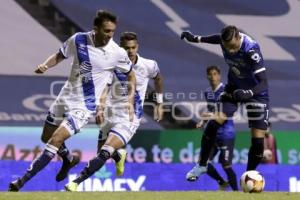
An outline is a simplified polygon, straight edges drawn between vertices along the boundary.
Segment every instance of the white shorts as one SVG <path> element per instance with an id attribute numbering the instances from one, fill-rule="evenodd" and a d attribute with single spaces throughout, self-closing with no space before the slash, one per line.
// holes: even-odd
<path id="1" fill-rule="evenodd" d="M 62 98 L 57 98 L 50 108 L 48 114 L 46 121 L 48 123 L 57 126 L 63 125 L 69 132 L 71 136 L 79 132 L 81 128 L 87 124 L 90 118 L 94 113 L 94 111 L 90 111 L 85 107 L 84 103 L 68 101 L 66 104 L 66 101 Z"/>
<path id="2" fill-rule="evenodd" d="M 109 134 L 113 134 L 118 137 L 122 141 L 123 141 L 124 145 L 127 144 L 134 135 L 139 125 L 134 123 L 130 122 L 128 113 L 125 109 L 121 110 L 118 110 L 118 114 L 114 114 L 112 110 L 108 107 L 105 112 L 105 121 L 100 127 L 99 136 L 99 140 L 105 140 L 107 139 Z"/>

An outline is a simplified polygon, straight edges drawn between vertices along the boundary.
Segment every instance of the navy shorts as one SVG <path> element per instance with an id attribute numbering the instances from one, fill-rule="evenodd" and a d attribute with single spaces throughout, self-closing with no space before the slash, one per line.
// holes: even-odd
<path id="1" fill-rule="evenodd" d="M 226 166 L 230 166 L 232 164 L 233 154 L 235 139 L 236 138 L 231 138 L 233 139 L 221 139 L 223 140 L 217 139 L 214 147 L 210 155 L 209 159 L 210 161 L 214 159 L 214 158 L 220 150 L 219 159 L 219 163 L 226 167 Z"/>
<path id="2" fill-rule="evenodd" d="M 269 101 L 267 97 L 253 97 L 246 102 L 240 103 L 241 102 L 231 101 L 229 100 L 223 101 L 218 104 L 218 108 L 219 112 L 221 112 L 225 113 L 228 118 L 233 117 L 234 114 L 237 110 L 239 105 L 240 105 L 244 104 L 246 108 L 247 112 L 248 122 L 249 128 L 254 128 L 263 130 L 267 130 L 268 125 L 269 113 Z"/>

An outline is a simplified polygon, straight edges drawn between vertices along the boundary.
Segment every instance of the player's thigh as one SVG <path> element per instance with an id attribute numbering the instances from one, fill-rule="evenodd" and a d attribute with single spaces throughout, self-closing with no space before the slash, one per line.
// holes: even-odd
<path id="1" fill-rule="evenodd" d="M 218 147 L 215 145 L 212 150 L 209 156 L 209 161 L 212 161 L 214 159 L 218 152 Z"/>
<path id="2" fill-rule="evenodd" d="M 223 140 L 218 144 L 220 152 L 219 161 L 222 165 L 223 167 L 230 166 L 231 166 L 233 157 L 234 143 L 234 139 L 227 139 Z"/>
<path id="3" fill-rule="evenodd" d="M 113 126 L 110 131 L 109 136 L 110 137 L 111 135 L 114 136 L 125 145 L 129 142 L 135 133 L 138 127 L 139 126 L 132 124 L 134 123 L 129 122 L 126 122 L 122 123 L 118 123 Z"/>
<path id="4" fill-rule="evenodd" d="M 245 104 L 247 111 L 248 120 L 249 128 L 253 129 L 254 130 L 253 134 L 260 134 L 260 131 L 254 131 L 257 130 L 264 130 L 266 131 L 268 127 L 269 113 L 268 105 L 267 103 L 253 102 L 249 102 Z"/>
<path id="5" fill-rule="evenodd" d="M 75 108 L 71 108 L 69 112 L 65 114 L 65 117 L 62 123 L 61 122 L 61 126 L 63 126 L 67 129 L 71 136 L 79 132 L 83 126 L 84 127 L 87 124 L 90 118 L 94 113 L 94 111 L 91 111 L 85 108 L 77 107 L 73 107 Z"/>
<path id="6" fill-rule="evenodd" d="M 55 131 L 49 140 L 48 143 L 58 148 L 62 145 L 64 141 L 70 137 L 72 135 L 69 133 L 69 129 L 68 131 L 64 126 L 60 125 Z"/>

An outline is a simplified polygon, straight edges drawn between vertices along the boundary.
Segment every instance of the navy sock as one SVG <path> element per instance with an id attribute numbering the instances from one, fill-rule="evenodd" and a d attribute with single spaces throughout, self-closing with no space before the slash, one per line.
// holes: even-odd
<path id="1" fill-rule="evenodd" d="M 228 167 L 230 168 L 224 168 L 224 172 L 225 171 L 227 175 L 228 181 L 233 191 L 237 191 L 238 189 L 236 175 L 232 168 L 233 167 Z"/>
<path id="2" fill-rule="evenodd" d="M 65 162 L 72 162 L 73 156 L 68 149 L 65 144 L 64 142 L 59 149 L 57 153 L 63 160 Z"/>
<path id="3" fill-rule="evenodd" d="M 247 171 L 254 170 L 255 170 L 261 161 L 263 157 L 264 145 L 264 138 L 252 138 L 251 146 L 249 151 L 248 156 Z"/>
<path id="4" fill-rule="evenodd" d="M 224 179 L 221 177 L 215 168 L 211 163 L 208 163 L 207 174 L 218 182 L 219 185 L 225 183 Z"/>
<path id="5" fill-rule="evenodd" d="M 96 157 L 89 161 L 88 165 L 86 166 L 80 174 L 73 182 L 79 184 L 91 176 L 102 167 L 105 163 L 110 157 L 110 153 L 107 150 L 101 149 L 100 153 Z"/>
<path id="6" fill-rule="evenodd" d="M 205 128 L 204 133 L 201 140 L 201 148 L 199 164 L 201 166 L 207 166 L 207 162 L 215 142 L 216 135 L 218 130 L 222 125 L 221 125 L 214 120 L 210 120 L 207 124 Z"/>
<path id="7" fill-rule="evenodd" d="M 46 146 L 45 150 L 41 153 L 39 157 L 38 157 L 32 162 L 30 167 L 28 168 L 26 173 L 25 174 L 21 179 L 23 183 L 25 183 L 33 177 L 40 171 L 48 165 L 48 164 L 54 157 L 55 156 L 58 149 L 54 146 L 49 144 L 46 144 Z"/>

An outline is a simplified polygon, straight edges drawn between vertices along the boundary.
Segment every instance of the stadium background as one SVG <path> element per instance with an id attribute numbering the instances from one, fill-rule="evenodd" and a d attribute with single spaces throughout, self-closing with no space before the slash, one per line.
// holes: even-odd
<path id="1" fill-rule="evenodd" d="M 248 2 L 233 0 L 227 0 L 220 4 L 215 0 L 191 1 L 177 0 L 131 0 L 127 1 L 107 0 L 100 1 L 94 0 L 3 0 L 0 9 L 0 16 L 1 35 L 0 40 L 1 50 L 0 86 L 1 90 L 0 115 L 0 190 L 6 190 L 8 183 L 23 172 L 31 161 L 43 147 L 40 141 L 40 134 L 46 112 L 53 99 L 52 93 L 57 94 L 70 69 L 70 63 L 64 62 L 42 76 L 33 75 L 33 70 L 42 60 L 60 47 L 61 43 L 76 31 L 87 31 L 91 29 L 91 22 L 97 9 L 107 9 L 116 13 L 120 19 L 115 38 L 116 42 L 121 32 L 129 30 L 137 32 L 140 39 L 140 55 L 157 60 L 164 77 L 166 101 L 179 119 L 174 119 L 167 113 L 163 122 L 159 124 L 152 120 L 151 109 L 146 107 L 143 123 L 136 136 L 126 148 L 130 153 L 127 158 L 125 178 L 115 178 L 113 164 L 109 164 L 90 179 L 84 183 L 82 189 L 86 191 L 101 190 L 115 191 L 130 190 L 213 190 L 218 186 L 206 176 L 196 183 L 187 183 L 184 177 L 187 170 L 191 167 L 199 151 L 200 131 L 194 129 L 199 109 L 203 109 L 203 90 L 208 87 L 205 72 L 206 66 L 212 64 L 219 65 L 224 72 L 223 79 L 227 69 L 218 47 L 206 45 L 193 45 L 180 41 L 179 36 L 182 30 L 188 29 L 199 34 L 207 34 L 217 32 L 226 24 L 234 24 L 255 38 L 260 42 L 268 71 L 271 99 L 270 120 L 273 126 L 272 130 L 277 140 L 277 147 L 280 165 L 262 165 L 259 169 L 265 176 L 267 181 L 266 190 L 300 191 L 299 177 L 300 149 L 300 96 L 299 92 L 300 86 L 299 74 L 300 26 L 296 19 L 300 18 L 300 1 L 296 0 L 281 1 L 277 0 L 254 1 Z M 92 123 L 67 143 L 71 149 L 82 156 L 84 162 L 93 156 L 96 148 L 97 128 Z M 236 119 L 238 133 L 235 151 L 234 166 L 239 176 L 245 168 L 250 137 L 245 118 Z M 55 184 L 54 176 L 60 164 L 54 161 L 48 168 L 25 186 L 23 190 L 61 190 L 66 182 Z M 69 178 L 80 171 L 83 164 L 73 170 Z M 186 102 L 192 102 L 192 107 L 187 106 Z M 149 98 L 152 89 L 150 83 Z"/>

